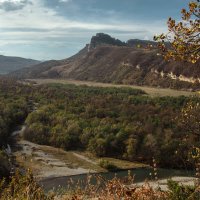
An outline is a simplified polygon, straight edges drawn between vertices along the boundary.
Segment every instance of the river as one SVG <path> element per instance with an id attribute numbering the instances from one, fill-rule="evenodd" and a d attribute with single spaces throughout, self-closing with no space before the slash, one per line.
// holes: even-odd
<path id="1" fill-rule="evenodd" d="M 13 148 L 8 145 L 7 151 L 14 154 L 22 166 L 31 167 L 34 165 L 34 169 L 38 168 L 37 173 L 34 171 L 34 174 L 39 182 L 44 188 L 46 190 L 52 190 L 52 188 L 59 188 L 60 186 L 66 188 L 69 181 L 73 180 L 74 184 L 78 182 L 82 182 L 84 186 L 87 179 L 88 174 L 90 170 L 81 166 L 74 168 L 66 164 L 66 160 L 63 160 L 60 156 L 60 154 L 69 153 L 61 150 L 56 154 L 53 154 L 50 152 L 58 150 L 56 148 L 39 145 L 26 141 L 19 137 L 16 141 L 16 146 L 21 148 Z M 158 169 L 158 179 L 168 179 L 175 176 L 178 177 L 193 177 L 195 172 L 183 170 L 163 169 Z M 150 173 L 153 174 L 153 170 L 150 168 L 139 168 L 137 169 L 130 170 L 131 174 L 134 175 L 134 182 L 136 183 L 145 181 L 146 179 L 151 180 Z M 97 173 L 93 172 L 94 175 L 99 175 L 103 177 L 107 180 L 109 180 L 115 177 L 122 178 L 127 177 L 129 171 L 126 170 L 122 171 L 102 173 Z M 14 131 L 12 134 L 12 138 L 22 134 L 26 127 L 25 125 L 22 125 L 20 130 Z M 84 157 L 72 152 L 73 156 L 78 158 L 85 162 L 89 162 Z M 95 179 L 93 178 L 91 183 L 95 183 Z M 26 160 L 20 159 L 25 156 Z M 89 164 L 95 164 L 94 162 Z M 73 187 L 73 184 L 70 185 Z M 48 149 L 48 151 L 45 150 Z"/>
<path id="2" fill-rule="evenodd" d="M 61 187 L 66 188 L 68 183 L 70 182 L 70 186 L 74 187 L 78 182 L 83 184 L 79 185 L 84 187 L 88 176 L 88 174 L 81 174 L 83 175 L 68 176 L 53 178 L 48 178 L 40 181 L 40 183 L 47 191 L 52 189 L 53 188 L 57 188 Z M 195 172 L 193 171 L 180 170 L 168 169 L 158 169 L 158 179 L 169 179 L 173 177 L 194 177 Z M 134 177 L 134 183 L 145 182 L 143 181 L 148 180 L 150 181 L 154 179 L 148 175 L 154 171 L 150 168 L 141 168 L 137 169 L 129 170 Z M 115 177 L 122 179 L 126 177 L 128 177 L 128 170 L 124 170 L 124 171 L 111 172 L 103 173 L 97 173 L 97 176 L 98 175 L 102 176 L 105 180 L 110 180 L 114 178 Z M 93 174 L 94 176 L 91 180 L 92 185 L 93 183 L 94 185 L 96 181 L 95 174 Z"/>

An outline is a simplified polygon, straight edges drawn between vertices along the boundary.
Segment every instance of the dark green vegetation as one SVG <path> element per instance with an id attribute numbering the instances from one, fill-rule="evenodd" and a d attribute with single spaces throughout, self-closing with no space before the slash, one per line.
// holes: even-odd
<path id="1" fill-rule="evenodd" d="M 27 87 L 16 83 L 15 81 L 1 78 L 0 81 L 0 177 L 4 175 L 8 175 L 8 171 L 10 166 L 9 164 L 7 155 L 2 151 L 1 150 L 6 148 L 9 142 L 12 131 L 25 119 L 29 111 L 28 95 L 29 91 L 30 88 Z"/>
<path id="2" fill-rule="evenodd" d="M 165 167 L 183 168 L 188 167 L 192 167 L 192 162 L 188 160 L 188 153 L 192 145 L 200 146 L 199 140 L 196 139 L 196 135 L 184 129 L 184 124 L 179 120 L 181 110 L 189 101 L 196 102 L 200 101 L 198 97 L 160 97 L 152 98 L 142 93 L 143 91 L 124 88 L 98 88 L 82 86 L 51 84 L 52 85 L 40 86 L 35 92 L 36 101 L 40 104 L 37 111 L 30 114 L 26 121 L 28 128 L 24 136 L 28 140 L 41 144 L 50 145 L 57 147 L 61 147 L 66 150 L 88 150 L 96 155 L 100 157 L 104 156 L 143 162 L 150 163 L 154 155 L 160 166 Z M 189 134 L 190 139 L 186 140 Z"/>
<path id="3" fill-rule="evenodd" d="M 99 165 L 103 168 L 107 169 L 109 171 L 115 171 L 119 170 L 113 163 L 107 160 L 103 159 L 102 158 L 99 162 Z"/>
<path id="4" fill-rule="evenodd" d="M 8 177 L 9 175 L 9 173 L 11 166 L 9 162 L 9 159 L 5 152 L 4 152 L 0 150 L 0 178 L 4 177 Z"/>
<path id="5" fill-rule="evenodd" d="M 171 200 L 187 200 L 189 199 L 194 200 L 198 200 L 200 196 L 199 192 L 196 187 L 192 186 L 185 186 L 185 187 L 178 184 L 178 183 L 171 180 L 169 180 L 168 183 L 169 194 L 168 198 Z"/>
<path id="6" fill-rule="evenodd" d="M 26 139 L 39 144 L 49 145 L 62 148 L 66 150 L 87 150 L 100 157 L 110 157 L 140 162 L 151 163 L 152 157 L 155 157 L 158 164 L 162 167 L 170 167 L 179 168 L 192 167 L 193 163 L 189 158 L 189 152 L 192 145 L 196 146 L 200 146 L 199 138 L 197 134 L 192 132 L 191 128 L 186 130 L 184 120 L 181 120 L 182 114 L 181 110 L 185 107 L 188 102 L 199 102 L 199 97 L 150 97 L 141 90 L 126 88 L 103 88 L 82 86 L 55 84 L 33 86 L 23 85 L 11 80 L 1 79 L 0 86 L 0 141 L 1 149 L 4 149 L 9 141 L 10 135 L 14 127 L 20 124 L 27 117 L 26 121 L 27 127 L 24 136 Z M 192 126 L 194 123 L 195 131 L 199 131 L 197 125 L 198 117 L 186 122 Z M 5 155 L 1 154 L 1 160 L 5 159 Z M 37 109 L 32 112 L 34 105 Z M 193 112 L 194 116 L 200 112 Z"/>
<path id="7" fill-rule="evenodd" d="M 14 81 L 6 79 L 1 78 L 0 81 L 0 147 L 7 145 L 10 135 L 14 128 L 20 124 L 26 117 L 29 111 L 29 105 L 28 98 L 30 90 L 31 89 L 26 86 L 24 86 L 20 84 L 18 84 Z"/>

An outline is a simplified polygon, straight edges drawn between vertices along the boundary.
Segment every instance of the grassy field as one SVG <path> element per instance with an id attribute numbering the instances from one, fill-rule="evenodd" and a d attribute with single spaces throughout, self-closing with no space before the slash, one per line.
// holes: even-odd
<path id="1" fill-rule="evenodd" d="M 92 153 L 86 151 L 84 152 L 77 152 L 77 154 L 82 157 L 78 157 L 81 158 L 84 160 L 84 158 L 90 160 L 88 161 L 92 161 L 93 164 L 98 166 L 99 167 L 99 165 L 98 165 L 100 160 L 104 160 L 108 161 L 116 166 L 118 170 L 119 169 L 122 170 L 133 169 L 147 167 L 149 167 L 150 166 L 142 163 L 136 162 L 132 162 L 125 160 L 118 159 L 114 158 L 106 157 L 102 157 L 100 158 L 93 155 Z M 85 161 L 87 161 L 86 159 Z"/>
<path id="2" fill-rule="evenodd" d="M 58 79 L 28 79 L 28 81 L 31 81 L 36 83 L 37 84 L 41 84 L 56 83 L 67 84 L 84 85 L 98 87 L 127 87 L 135 89 L 140 89 L 145 91 L 145 92 L 153 97 L 158 96 L 171 96 L 175 97 L 183 95 L 184 96 L 186 96 L 197 95 L 198 93 L 187 91 L 178 90 L 170 89 L 157 88 L 144 86 L 128 85 L 112 84 L 108 83 L 104 83 L 85 81 L 70 80 Z"/>

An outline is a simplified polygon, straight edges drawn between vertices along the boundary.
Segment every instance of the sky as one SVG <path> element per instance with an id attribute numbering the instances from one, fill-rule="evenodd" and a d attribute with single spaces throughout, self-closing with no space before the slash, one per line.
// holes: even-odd
<path id="1" fill-rule="evenodd" d="M 60 59 L 66 58 L 76 53 L 83 48 L 86 44 L 90 42 L 91 37 L 97 33 L 101 32 L 109 34 L 113 37 L 117 38 L 123 41 L 130 39 L 147 39 L 152 40 L 154 34 L 158 34 L 163 32 L 167 32 L 167 28 L 166 21 L 170 16 L 177 20 L 181 20 L 180 10 L 187 7 L 189 0 L 0 0 L 0 55 L 17 56 L 39 60 Z"/>

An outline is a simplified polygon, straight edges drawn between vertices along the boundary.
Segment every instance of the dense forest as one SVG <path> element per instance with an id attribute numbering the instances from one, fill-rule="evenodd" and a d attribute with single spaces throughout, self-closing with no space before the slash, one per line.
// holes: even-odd
<path id="1" fill-rule="evenodd" d="M 198 116 L 194 119 L 185 119 L 183 111 L 187 109 L 189 105 L 195 105 L 199 101 L 199 97 L 157 97 L 153 98 L 147 95 L 141 90 L 122 88 L 101 88 L 82 86 L 51 84 L 52 85 L 41 86 L 34 90 L 34 97 L 39 106 L 37 110 L 29 115 L 26 121 L 28 127 L 24 135 L 25 139 L 41 144 L 50 145 L 68 150 L 87 150 L 100 157 L 103 156 L 113 157 L 135 161 L 150 163 L 154 156 L 161 167 L 183 168 L 193 166 L 188 153 L 191 149 L 191 144 L 196 146 L 200 145 L 197 135 L 192 131 L 199 119 Z M 193 114 L 198 115 L 199 106 Z M 200 131 L 198 125 L 196 129 L 196 132 Z M 187 122 L 190 128 L 186 128 Z"/>
<path id="2" fill-rule="evenodd" d="M 126 88 L 104 88 L 58 84 L 36 85 L 21 84 L 11 80 L 1 79 L 0 86 L 0 146 L 2 150 L 6 147 L 13 129 L 25 120 L 27 127 L 24 134 L 24 138 L 35 143 L 54 146 L 68 150 L 78 150 L 89 151 L 99 157 L 111 157 L 133 161 L 151 163 L 152 157 L 156 159 L 160 167 L 179 168 L 189 168 L 193 166 L 190 153 L 192 146 L 200 146 L 199 135 L 199 97 L 150 97 L 141 90 Z M 4 151 L 0 151 L 0 159 L 5 161 L 0 163 L 1 173 L 8 163 Z M 192 115 L 192 117 L 184 117 Z"/>

